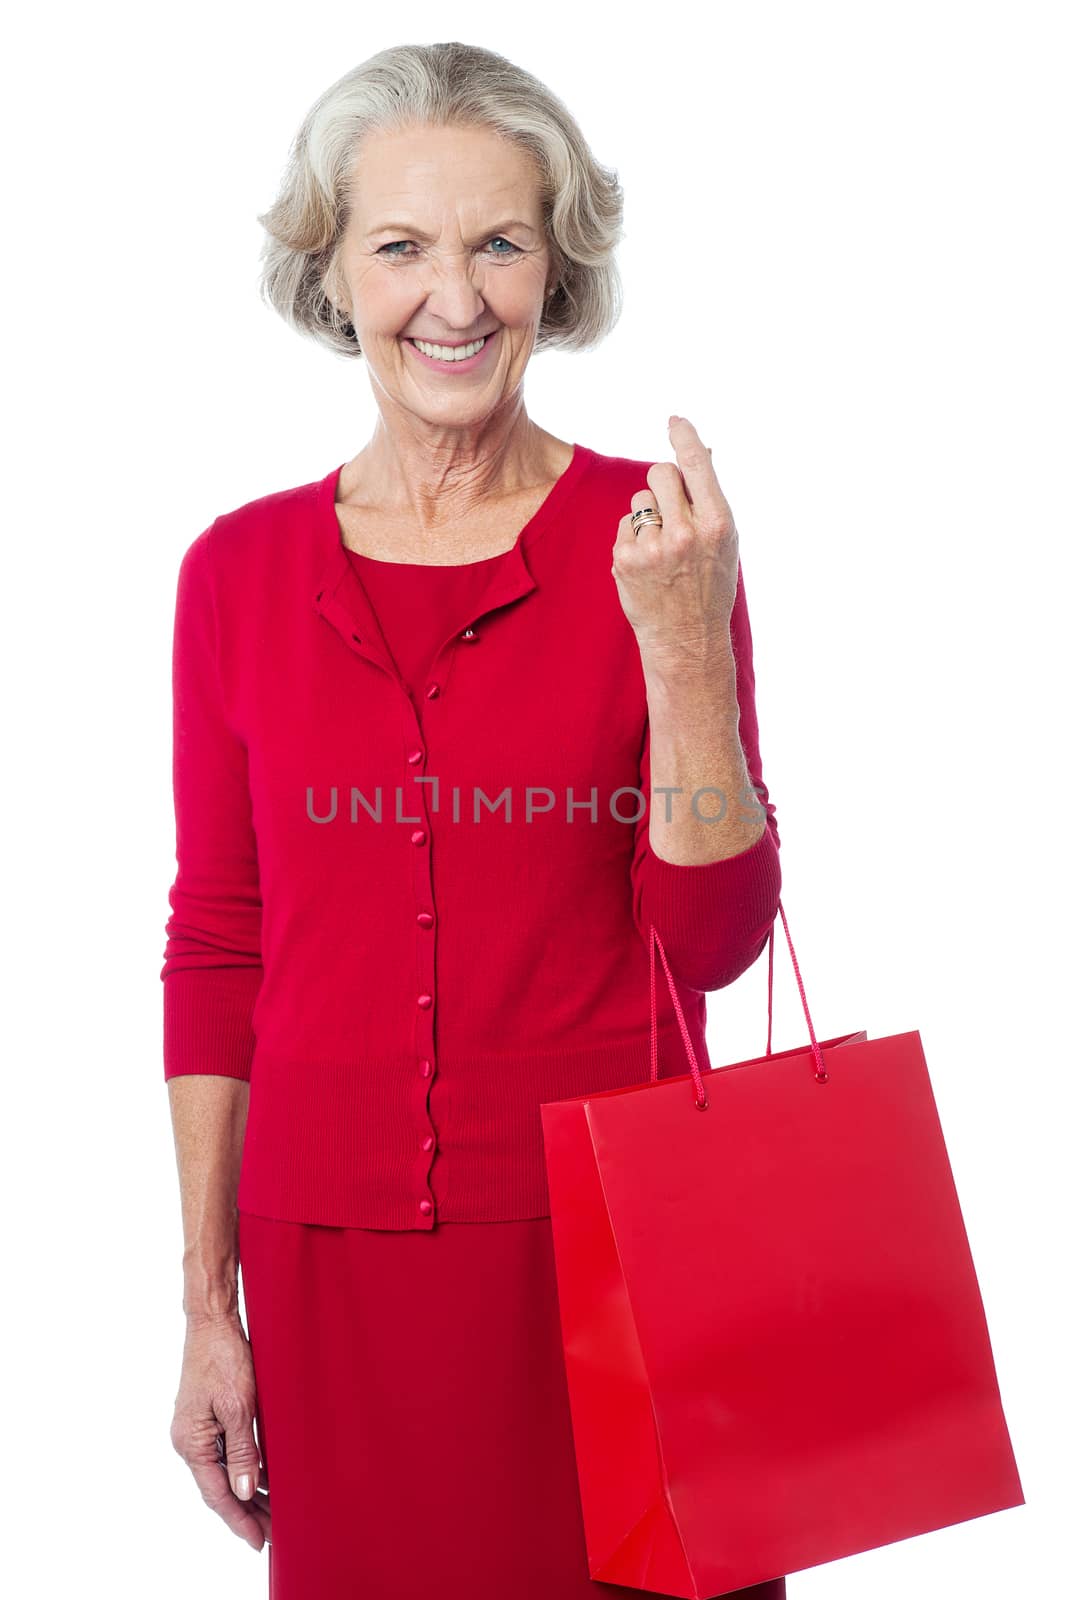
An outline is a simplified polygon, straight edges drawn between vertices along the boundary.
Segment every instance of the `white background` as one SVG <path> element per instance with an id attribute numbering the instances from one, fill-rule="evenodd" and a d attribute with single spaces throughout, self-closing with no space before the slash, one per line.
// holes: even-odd
<path id="1" fill-rule="evenodd" d="M 363 446 L 376 417 L 364 369 L 295 336 L 256 296 L 259 226 L 300 118 L 323 87 L 385 45 L 456 38 L 499 50 L 551 83 L 625 187 L 624 317 L 598 352 L 534 357 L 525 382 L 529 413 L 551 432 L 608 453 L 669 461 L 668 413 L 690 415 L 709 445 L 738 524 L 754 638 L 765 779 L 778 809 L 786 907 L 818 1035 L 921 1031 L 984 1301 L 1027 1505 L 788 1577 L 791 1600 L 1061 1593 L 1061 1154 L 1059 746 L 1062 375 L 1060 54 L 1050 5 L 716 5 L 578 11 L 572 5 L 386 7 L 259 4 L 55 7 L 5 27 L 5 361 L 8 401 L 2 637 L 6 702 L 4 1185 L 6 1189 L 5 1577 L 16 1595 L 265 1596 L 266 1563 L 207 1510 L 167 1437 L 183 1340 L 179 1195 L 161 1058 L 161 950 L 173 864 L 169 680 L 174 590 L 180 555 L 219 511 L 322 475 Z M 764 1048 L 765 957 L 731 989 L 710 997 L 710 1055 L 716 1066 Z M 806 1029 L 778 927 L 776 1046 L 802 1043 Z"/>

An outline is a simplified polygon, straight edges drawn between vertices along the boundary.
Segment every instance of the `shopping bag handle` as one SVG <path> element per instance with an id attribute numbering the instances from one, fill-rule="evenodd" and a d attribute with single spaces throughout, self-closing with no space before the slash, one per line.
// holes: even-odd
<path id="1" fill-rule="evenodd" d="M 707 1110 L 709 1104 L 704 1081 L 691 1041 L 674 981 L 658 931 L 650 924 L 651 1052 L 652 1060 L 652 1081 L 658 1078 L 656 982 L 656 948 L 661 959 L 684 1044 L 696 1092 L 695 1101 L 697 1110 Z M 810 1037 L 816 1065 L 814 1076 L 817 1082 L 827 1082 L 828 1078 L 820 1045 L 816 1038 L 802 979 L 782 902 L 778 899 L 777 909 L 783 925 Z M 771 1055 L 773 980 L 773 956 L 776 913 L 768 935 L 768 1016 L 766 1054 Z"/>

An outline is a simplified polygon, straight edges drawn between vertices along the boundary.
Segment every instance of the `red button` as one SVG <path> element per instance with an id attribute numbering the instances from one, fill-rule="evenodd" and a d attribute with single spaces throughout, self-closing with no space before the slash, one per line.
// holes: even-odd
<path id="1" fill-rule="evenodd" d="M 423 1059 L 421 1062 L 421 1072 L 424 1077 L 428 1077 L 432 1071 L 432 1062 L 428 1059 Z"/>
<path id="2" fill-rule="evenodd" d="M 441 691 L 439 684 L 434 682 L 427 687 L 426 694 L 426 698 L 433 699 L 438 697 Z"/>
<path id="3" fill-rule="evenodd" d="M 416 915 L 416 920 L 421 927 L 428 928 L 432 926 L 434 922 L 434 918 L 431 912 L 421 912 Z"/>
<path id="4" fill-rule="evenodd" d="M 410 764 L 416 764 L 423 759 L 424 752 L 418 749 L 414 749 L 408 753 L 407 759 Z"/>
<path id="5" fill-rule="evenodd" d="M 430 1007 L 432 1003 L 432 996 L 427 993 L 423 993 L 417 998 L 417 1003 L 421 1008 L 426 1009 Z"/>
<path id="6" fill-rule="evenodd" d="M 422 1149 L 428 1151 L 432 1149 L 434 1143 L 434 1139 L 432 1135 L 427 1135 L 422 1142 Z"/>
<path id="7" fill-rule="evenodd" d="M 411 838 L 412 844 L 417 846 L 422 845 L 426 842 L 427 835 L 424 830 L 418 829 L 412 833 Z"/>
<path id="8" fill-rule="evenodd" d="M 419 1208 L 422 1213 L 427 1215 L 430 1214 L 433 1208 L 431 1202 L 427 1200 L 422 1200 L 419 1204 Z"/>

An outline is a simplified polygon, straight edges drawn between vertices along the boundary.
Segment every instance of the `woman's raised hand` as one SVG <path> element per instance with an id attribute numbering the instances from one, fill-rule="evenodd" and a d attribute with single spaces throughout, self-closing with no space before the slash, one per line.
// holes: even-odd
<path id="1" fill-rule="evenodd" d="M 613 553 L 613 572 L 622 606 L 643 651 L 665 662 L 697 660 L 727 644 L 738 579 L 738 537 L 731 511 L 718 481 L 709 450 L 688 418 L 671 418 L 670 438 L 677 461 L 652 464 L 647 475 L 648 487 L 632 495 L 630 512 L 621 517 Z M 658 509 L 664 526 L 645 523 L 634 534 L 630 515 L 644 505 Z"/>

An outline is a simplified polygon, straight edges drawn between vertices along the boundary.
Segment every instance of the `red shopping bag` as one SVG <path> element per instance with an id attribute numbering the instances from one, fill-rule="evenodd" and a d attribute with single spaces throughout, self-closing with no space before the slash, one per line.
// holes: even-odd
<path id="1" fill-rule="evenodd" d="M 651 929 L 652 1078 L 649 1083 L 541 1105 L 565 1362 L 590 1575 L 593 1579 L 700 1600 L 1025 1503 L 1001 1402 L 983 1305 L 918 1031 L 869 1041 L 864 1031 L 817 1042 L 783 906 L 779 907 L 810 1034 L 810 1045 L 771 1054 L 773 936 L 769 939 L 770 1029 L 766 1056 L 700 1073 L 661 941 Z M 654 979 L 657 944 L 692 1072 L 658 1079 Z"/>

